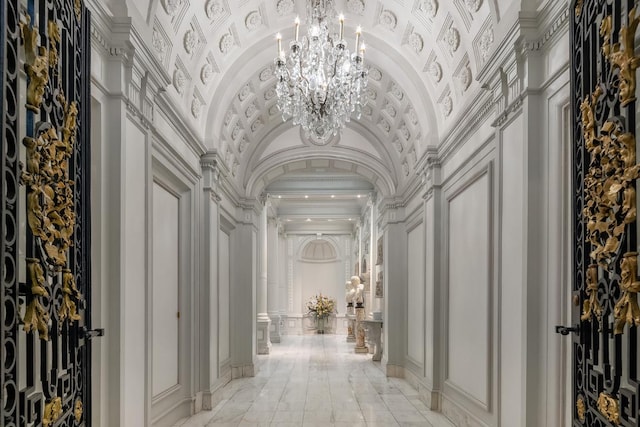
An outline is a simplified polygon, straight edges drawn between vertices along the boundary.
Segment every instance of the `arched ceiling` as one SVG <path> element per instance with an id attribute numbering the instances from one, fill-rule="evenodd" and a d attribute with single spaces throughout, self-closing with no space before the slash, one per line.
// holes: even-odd
<path id="1" fill-rule="evenodd" d="M 400 194 L 410 185 L 417 163 L 428 145 L 436 145 L 460 119 L 480 85 L 475 79 L 494 47 L 494 31 L 500 31 L 501 15 L 521 9 L 526 0 L 335 0 L 335 9 L 345 14 L 345 38 L 352 51 L 355 44 L 355 28 L 361 24 L 367 49 L 364 62 L 369 70 L 368 103 L 361 118 L 350 122 L 340 135 L 325 146 L 316 146 L 288 122 L 284 123 L 276 106 L 273 61 L 277 52 L 274 34 L 281 32 L 285 48 L 294 36 L 294 18 L 299 15 L 302 21 L 301 33 L 306 34 L 306 0 L 104 0 L 115 16 L 129 15 L 172 82 L 165 93 L 181 111 L 185 120 L 208 148 L 218 150 L 231 173 L 231 179 L 238 191 L 249 197 L 283 188 L 284 183 L 310 182 L 299 177 L 316 175 L 327 181 L 365 182 L 370 191 L 385 197 Z M 315 183 L 292 195 L 291 199 L 302 197 L 301 193 L 317 191 L 321 200 L 325 191 Z M 277 202 L 282 210 L 302 200 Z M 361 191 L 359 183 L 350 193 Z M 536 6 L 548 0 L 535 0 Z"/>

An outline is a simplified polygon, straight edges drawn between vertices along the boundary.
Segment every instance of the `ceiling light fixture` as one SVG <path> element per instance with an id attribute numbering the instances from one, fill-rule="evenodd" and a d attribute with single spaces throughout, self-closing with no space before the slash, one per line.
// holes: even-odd
<path id="1" fill-rule="evenodd" d="M 363 60 L 365 48 L 364 43 L 360 43 L 361 27 L 356 28 L 355 52 L 350 54 L 344 37 L 344 16 L 335 17 L 334 0 L 309 0 L 307 4 L 307 35 L 300 40 L 299 28 L 301 23 L 298 17 L 295 21 L 295 39 L 290 44 L 290 51 L 287 55 L 282 48 L 282 38 L 280 34 L 276 35 L 278 56 L 275 60 L 277 82 L 276 91 L 278 98 L 277 105 L 283 116 L 283 121 L 293 117 L 293 124 L 302 126 L 307 137 L 316 144 L 324 145 L 344 127 L 354 113 L 356 118 L 360 118 L 363 107 L 367 102 L 366 91 L 368 76 Z M 339 30 L 335 28 L 338 22 Z"/>

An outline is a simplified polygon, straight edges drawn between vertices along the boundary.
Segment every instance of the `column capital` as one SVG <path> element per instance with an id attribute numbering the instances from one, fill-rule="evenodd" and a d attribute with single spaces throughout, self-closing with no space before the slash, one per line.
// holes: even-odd
<path id="1" fill-rule="evenodd" d="M 221 159 L 217 150 L 211 150 L 201 156 L 200 163 L 203 175 L 203 182 L 204 190 L 213 193 L 217 201 L 221 200 L 220 195 L 218 194 L 220 185 L 222 178 L 228 176 L 228 171 L 222 159 Z"/>
<path id="2" fill-rule="evenodd" d="M 424 163 L 420 168 L 418 174 L 421 180 L 421 185 L 424 191 L 423 195 L 423 199 L 428 200 L 433 193 L 434 188 L 441 186 L 441 162 L 438 151 L 438 148 L 434 146 L 427 146 Z"/>

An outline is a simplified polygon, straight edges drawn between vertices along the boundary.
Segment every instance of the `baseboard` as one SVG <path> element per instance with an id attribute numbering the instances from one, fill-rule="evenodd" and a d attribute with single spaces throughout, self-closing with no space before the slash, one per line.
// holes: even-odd
<path id="1" fill-rule="evenodd" d="M 383 371 L 387 377 L 396 378 L 404 378 L 404 372 L 405 370 L 403 366 L 388 363 L 383 357 L 381 364 Z"/>
<path id="2" fill-rule="evenodd" d="M 455 426 L 468 427 L 489 427 L 489 426 L 467 411 L 461 406 L 457 404 L 446 396 L 441 397 L 442 412 Z"/>
<path id="3" fill-rule="evenodd" d="M 253 377 L 257 374 L 258 370 L 257 365 L 253 364 L 240 365 L 231 367 L 231 378 L 234 379 Z"/>
<path id="4" fill-rule="evenodd" d="M 440 411 L 440 398 L 441 394 L 439 390 L 433 390 L 433 387 L 426 378 L 421 377 L 408 369 L 404 369 L 404 379 L 408 382 L 417 390 L 421 400 L 430 410 L 438 412 Z"/>
<path id="5" fill-rule="evenodd" d="M 204 392 L 202 396 L 202 410 L 206 410 L 211 411 L 222 399 L 223 394 L 221 389 L 232 380 L 231 374 L 231 370 L 230 370 L 212 385 L 211 390 Z"/>

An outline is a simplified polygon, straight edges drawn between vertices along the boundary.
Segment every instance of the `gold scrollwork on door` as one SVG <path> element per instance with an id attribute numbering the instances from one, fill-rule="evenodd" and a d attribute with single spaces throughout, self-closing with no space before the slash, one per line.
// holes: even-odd
<path id="1" fill-rule="evenodd" d="M 619 410 L 618 401 L 612 397 L 603 392 L 600 394 L 597 402 L 598 406 L 598 410 L 605 416 L 607 420 L 617 425 L 620 424 Z"/>
<path id="2" fill-rule="evenodd" d="M 620 43 L 612 43 L 611 39 L 613 28 L 611 15 L 602 21 L 600 33 L 604 40 L 602 48 L 603 54 L 609 60 L 613 67 L 620 70 L 619 96 L 622 108 L 623 107 L 636 100 L 636 70 L 640 65 L 640 58 L 635 56 L 635 44 L 634 39 L 637 28 L 640 21 L 640 17 L 636 17 L 636 11 L 634 7 L 628 14 L 628 26 L 622 26 L 619 32 L 619 37 L 623 44 L 622 48 Z"/>
<path id="3" fill-rule="evenodd" d="M 82 0 L 74 0 L 74 8 L 76 17 L 78 21 L 80 21 L 82 8 Z"/>
<path id="4" fill-rule="evenodd" d="M 23 319 L 25 332 L 30 332 L 34 329 L 38 331 L 40 339 L 45 340 L 49 340 L 49 314 L 42 304 L 41 299 L 49 297 L 44 271 L 38 259 L 34 258 L 27 258 L 26 261 L 32 299 L 28 305 Z"/>
<path id="5" fill-rule="evenodd" d="M 583 304 L 583 312 L 580 319 L 584 321 L 590 320 L 592 314 L 601 320 L 602 312 L 602 308 L 600 303 L 598 300 L 598 270 L 597 265 L 593 264 L 589 266 L 586 275 L 586 292 L 588 297 Z"/>
<path id="6" fill-rule="evenodd" d="M 598 137 L 594 115 L 595 106 L 602 93 L 599 85 L 590 97 L 584 100 L 581 107 L 585 146 L 591 157 L 591 161 L 584 180 L 586 199 L 583 213 L 587 223 L 588 239 L 594 248 L 590 255 L 601 267 L 608 269 L 619 248 L 627 225 L 636 221 L 637 212 L 635 203 L 636 195 L 634 184 L 640 175 L 640 165 L 636 164 L 635 138 L 633 134 L 625 131 L 614 119 L 608 119 L 602 126 Z"/>
<path id="7" fill-rule="evenodd" d="M 70 269 L 64 269 L 62 281 L 63 283 L 62 289 L 63 295 L 63 300 L 58 313 L 59 315 L 60 322 L 62 322 L 67 318 L 74 320 L 80 320 L 81 316 L 77 312 L 76 304 L 74 299 L 81 299 L 81 296 L 76 286 L 74 277 Z"/>
<path id="8" fill-rule="evenodd" d="M 576 2 L 575 11 L 575 16 L 578 17 L 579 17 L 582 11 L 583 4 L 584 0 L 579 0 Z"/>
<path id="9" fill-rule="evenodd" d="M 76 286 L 73 274 L 67 267 L 67 252 L 72 245 L 76 219 L 74 200 L 74 180 L 69 178 L 69 164 L 76 138 L 78 109 L 75 101 L 68 103 L 62 91 L 56 98 L 63 111 L 62 123 L 58 131 L 51 123 L 38 123 L 34 137 L 25 137 L 22 142 L 26 149 L 26 163 L 21 169 L 20 182 L 27 187 L 27 222 L 37 244 L 40 248 L 43 264 L 36 258 L 27 259 L 30 283 L 30 295 L 23 319 L 25 332 L 37 330 L 41 339 L 48 340 L 50 315 L 43 300 L 49 297 L 47 277 L 62 279 L 62 300 L 59 305 L 58 315 L 61 327 L 66 318 L 72 321 L 80 320 L 76 302 L 83 299 Z M 48 66 L 56 67 L 58 63 L 58 46 L 60 42 L 60 29 L 55 21 L 48 21 L 48 30 L 51 50 L 47 53 L 43 47 L 38 45 L 38 29 L 29 26 L 30 19 L 27 15 L 21 26 L 25 49 L 26 64 L 25 69 L 30 79 L 27 91 L 27 108 L 33 111 L 39 111 L 42 101 L 42 97 L 49 79 Z"/>
<path id="10" fill-rule="evenodd" d="M 620 287 L 622 295 L 614 307 L 615 327 L 615 334 L 622 334 L 626 323 L 632 326 L 640 326 L 640 309 L 637 298 L 637 293 L 640 292 L 640 281 L 637 280 L 637 252 L 629 252 L 624 254 L 621 261 L 621 280 Z"/>
<path id="11" fill-rule="evenodd" d="M 74 410 L 74 416 L 77 423 L 81 423 L 80 422 L 82 418 L 83 410 L 83 406 L 82 402 L 79 398 L 75 403 Z"/>
<path id="12" fill-rule="evenodd" d="M 59 57 L 59 53 L 58 48 L 60 45 L 61 40 L 60 29 L 56 21 L 50 20 L 48 23 L 47 27 L 50 46 L 49 47 L 49 66 L 51 69 L 52 75 L 60 78 L 58 69 Z"/>
<path id="13" fill-rule="evenodd" d="M 585 402 L 582 396 L 581 396 L 577 399 L 576 404 L 576 409 L 578 417 L 578 419 L 582 422 L 586 421 L 585 420 L 586 407 Z"/>
<path id="14" fill-rule="evenodd" d="M 49 402 L 45 406 L 42 423 L 44 427 L 48 427 L 55 423 L 59 419 L 62 414 L 62 400 L 60 397 L 56 397 Z"/>
<path id="15" fill-rule="evenodd" d="M 49 62 L 50 56 L 45 47 L 38 44 L 39 35 L 37 27 L 30 27 L 31 18 L 27 14 L 26 21 L 20 23 L 25 50 L 25 72 L 29 78 L 29 82 L 26 95 L 27 99 L 26 107 L 33 112 L 39 113 L 46 86 L 49 80 Z"/>

